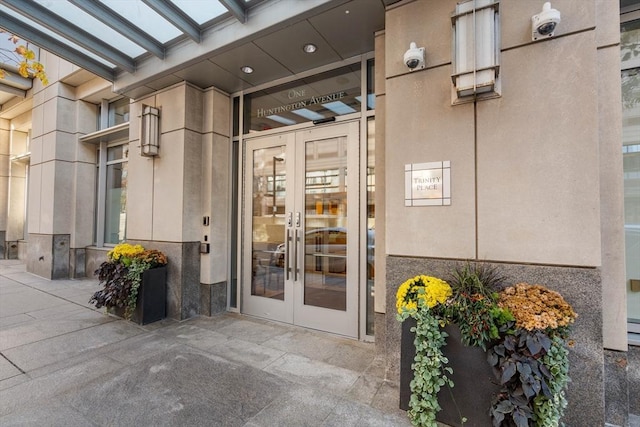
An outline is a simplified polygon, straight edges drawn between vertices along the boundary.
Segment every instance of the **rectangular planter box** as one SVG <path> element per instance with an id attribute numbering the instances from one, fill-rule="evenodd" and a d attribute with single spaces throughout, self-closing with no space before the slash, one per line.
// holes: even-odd
<path id="1" fill-rule="evenodd" d="M 132 315 L 130 320 L 138 324 L 143 325 L 151 323 L 166 318 L 166 302 L 167 296 L 166 287 L 167 267 L 163 266 L 148 270 L 143 273 L 142 280 L 138 293 L 136 308 Z M 125 308 L 113 308 L 112 313 L 124 318 Z"/>
<path id="2" fill-rule="evenodd" d="M 492 427 L 490 412 L 492 398 L 500 389 L 491 367 L 486 360 L 486 352 L 476 347 L 466 347 L 461 343 L 459 328 L 455 325 L 448 325 L 444 330 L 448 335 L 447 344 L 442 351 L 449 361 L 448 365 L 453 369 L 452 379 L 455 385 L 451 390 L 447 385 L 438 392 L 438 401 L 442 409 L 436 417 L 439 422 L 456 427 L 461 426 L 461 416 L 466 417 L 467 421 L 463 427 Z M 414 344 L 415 334 L 409 330 L 417 323 L 414 319 L 410 318 L 404 321 L 402 325 L 401 347 L 400 386 L 400 408 L 408 411 L 411 394 L 410 383 L 413 378 L 413 372 L 411 368 L 415 354 L 415 348 Z"/>

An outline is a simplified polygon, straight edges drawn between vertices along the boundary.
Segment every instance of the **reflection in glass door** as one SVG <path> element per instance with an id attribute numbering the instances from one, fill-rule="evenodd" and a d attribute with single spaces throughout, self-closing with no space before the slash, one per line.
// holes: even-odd
<path id="1" fill-rule="evenodd" d="M 632 333 L 630 342 L 640 343 L 640 265 L 638 261 L 640 257 L 640 53 L 640 20 L 633 20 L 622 23 L 621 27 L 622 101 L 623 110 L 622 115 L 622 139 L 624 186 L 625 249 L 626 257 L 627 300 L 628 331 Z"/>
<path id="2" fill-rule="evenodd" d="M 305 200 L 304 293 L 304 304 L 336 310 L 346 311 L 347 243 L 347 201 L 346 182 L 347 166 L 346 137 L 339 137 L 323 140 L 306 142 L 305 147 Z"/>
<path id="3" fill-rule="evenodd" d="M 243 233 L 243 291 L 242 310 L 249 314 L 289 323 L 293 323 L 291 268 L 289 264 L 289 246 L 291 242 L 290 229 L 286 224 L 285 212 L 290 212 L 293 208 L 293 192 L 291 187 L 294 162 L 294 135 L 280 135 L 254 139 L 248 142 L 245 149 L 244 182 L 245 187 Z"/>
<path id="4" fill-rule="evenodd" d="M 359 192 L 358 188 L 359 146 L 359 122 L 351 122 L 345 124 L 316 128 L 296 133 L 296 157 L 300 179 L 296 181 L 296 194 L 301 196 L 296 199 L 295 210 L 302 212 L 300 246 L 297 251 L 303 272 L 294 288 L 294 316 L 296 324 L 354 337 L 358 337 L 359 241 Z"/>
<path id="5" fill-rule="evenodd" d="M 267 318 L 354 337 L 358 337 L 358 211 L 358 186 L 359 122 L 351 122 L 287 134 L 255 138 L 246 142 L 245 169 L 243 276 L 243 312 Z"/>
<path id="6" fill-rule="evenodd" d="M 252 255 L 253 271 L 251 279 L 251 294 L 284 301 L 285 246 L 285 230 L 283 218 L 285 208 L 284 204 L 287 185 L 285 145 L 253 150 L 253 191 L 252 210 L 253 214 L 252 233 Z"/>

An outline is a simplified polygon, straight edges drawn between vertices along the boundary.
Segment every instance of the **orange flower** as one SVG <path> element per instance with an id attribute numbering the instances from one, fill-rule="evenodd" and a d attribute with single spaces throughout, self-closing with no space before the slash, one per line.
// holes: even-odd
<path id="1" fill-rule="evenodd" d="M 520 283 L 505 289 L 500 293 L 499 306 L 509 310 L 513 313 L 516 321 L 516 326 L 528 330 L 540 329 L 538 330 L 553 329 L 568 326 L 574 322 L 577 315 L 570 305 L 567 303 L 559 293 L 548 289 L 541 285 L 532 285 L 525 283 Z"/>

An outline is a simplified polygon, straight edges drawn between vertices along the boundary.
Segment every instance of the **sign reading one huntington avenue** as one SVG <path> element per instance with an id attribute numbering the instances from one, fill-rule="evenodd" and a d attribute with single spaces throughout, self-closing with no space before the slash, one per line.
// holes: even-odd
<path id="1" fill-rule="evenodd" d="M 405 164 L 405 206 L 442 206 L 451 204 L 450 177 L 450 161 L 442 161 L 440 162 L 435 162 L 412 164 Z"/>

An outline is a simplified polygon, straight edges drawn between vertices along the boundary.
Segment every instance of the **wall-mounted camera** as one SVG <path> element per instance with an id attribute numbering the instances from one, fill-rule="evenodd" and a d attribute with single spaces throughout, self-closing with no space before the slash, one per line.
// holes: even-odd
<path id="1" fill-rule="evenodd" d="M 425 68 L 425 49 L 422 47 L 418 48 L 415 42 L 410 42 L 410 48 L 404 53 L 404 62 L 411 72 L 417 69 L 421 69 Z"/>
<path id="2" fill-rule="evenodd" d="M 532 40 L 535 41 L 539 39 L 552 37 L 557 26 L 561 20 L 561 16 L 559 11 L 551 8 L 550 2 L 545 2 L 542 11 L 538 14 L 532 16 Z"/>

